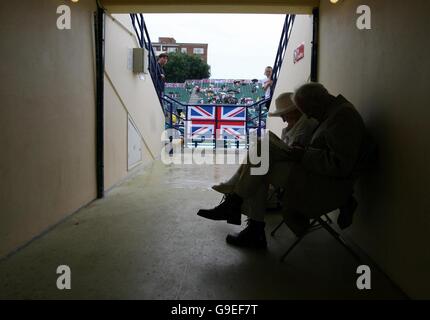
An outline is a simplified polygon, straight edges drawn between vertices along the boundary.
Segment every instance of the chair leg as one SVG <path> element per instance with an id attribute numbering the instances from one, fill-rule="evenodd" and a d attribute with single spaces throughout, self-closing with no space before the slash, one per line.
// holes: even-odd
<path id="1" fill-rule="evenodd" d="M 281 262 L 283 262 L 287 256 L 302 240 L 307 234 L 315 230 L 314 228 L 317 222 L 317 221 L 315 218 L 311 223 L 307 232 L 305 233 L 297 239 L 296 240 L 287 250 L 282 256 L 280 259 Z M 276 230 L 277 229 L 273 230 L 276 231 Z M 281 224 L 282 226 L 282 223 Z"/>
<path id="2" fill-rule="evenodd" d="M 330 217 L 326 214 L 324 214 L 325 218 L 327 219 L 328 223 L 332 224 L 333 222 Z"/>
<path id="3" fill-rule="evenodd" d="M 283 218 L 282 220 L 276 228 L 271 232 L 271 236 L 273 237 L 278 229 L 283 225 L 284 221 Z"/>
<path id="4" fill-rule="evenodd" d="M 341 236 L 341 235 L 328 225 L 329 224 L 320 218 L 317 218 L 318 221 L 322 226 L 325 229 L 345 248 L 346 248 L 351 255 L 360 263 L 361 263 L 361 259 L 357 253 L 350 247 L 349 247 L 345 241 Z"/>
<path id="5" fill-rule="evenodd" d="M 306 234 L 320 229 L 321 228 L 323 227 L 318 223 L 316 222 L 319 222 L 315 219 L 313 219 L 310 225 Z"/>
<path id="6" fill-rule="evenodd" d="M 282 256 L 280 259 L 280 262 L 283 262 L 289 253 L 301 242 L 304 237 L 304 235 L 302 236 L 297 239 L 296 240 L 288 249 Z"/>

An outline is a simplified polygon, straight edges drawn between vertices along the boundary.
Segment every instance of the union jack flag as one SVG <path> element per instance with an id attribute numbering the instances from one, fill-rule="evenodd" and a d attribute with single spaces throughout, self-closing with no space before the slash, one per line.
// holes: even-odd
<path id="1" fill-rule="evenodd" d="M 236 140 L 242 140 L 246 138 L 246 130 L 245 126 L 246 118 L 246 111 L 245 107 L 227 106 L 209 106 L 194 106 L 188 108 L 187 138 L 192 139 L 205 137 L 205 140 L 213 139 L 216 131 L 217 135 L 217 140 L 226 138 Z"/>

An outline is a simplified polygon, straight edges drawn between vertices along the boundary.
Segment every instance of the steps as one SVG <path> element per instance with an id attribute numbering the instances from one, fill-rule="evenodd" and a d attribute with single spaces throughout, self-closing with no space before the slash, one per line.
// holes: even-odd
<path id="1" fill-rule="evenodd" d="M 189 100 L 189 104 L 199 104 L 199 102 L 201 99 L 200 97 L 196 92 L 194 88 L 193 90 Z"/>

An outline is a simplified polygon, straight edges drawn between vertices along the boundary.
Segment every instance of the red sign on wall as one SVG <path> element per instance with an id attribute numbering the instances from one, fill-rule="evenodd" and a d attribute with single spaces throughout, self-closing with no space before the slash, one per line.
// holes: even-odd
<path id="1" fill-rule="evenodd" d="M 301 45 L 294 50 L 294 64 L 295 64 L 299 61 L 304 58 L 304 55 L 305 47 L 303 42 Z"/>

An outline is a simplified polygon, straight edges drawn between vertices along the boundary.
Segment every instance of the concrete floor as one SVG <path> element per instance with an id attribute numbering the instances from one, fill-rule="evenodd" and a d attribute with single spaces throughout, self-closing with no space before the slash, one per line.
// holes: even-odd
<path id="1" fill-rule="evenodd" d="M 225 235 L 242 228 L 221 222 L 210 221 L 195 215 L 199 208 L 209 208 L 219 203 L 220 196 L 209 188 L 213 183 L 224 180 L 235 170 L 235 166 L 165 166 L 158 161 L 150 166 L 140 169 L 135 176 L 114 189 L 102 200 L 96 201 L 7 259 L 0 262 L 0 299 L 222 299 L 399 299 L 405 297 L 376 269 L 372 267 L 372 290 L 360 291 L 355 287 L 357 262 L 323 230 L 317 231 L 308 237 L 295 249 L 284 263 L 279 263 L 279 257 L 295 238 L 284 225 L 275 238 L 270 237 L 269 232 L 279 221 L 280 215 L 269 214 L 267 219 L 268 251 L 243 250 L 225 244 Z M 56 287 L 58 265 L 67 265 L 71 268 L 72 289 L 60 291 Z"/>

